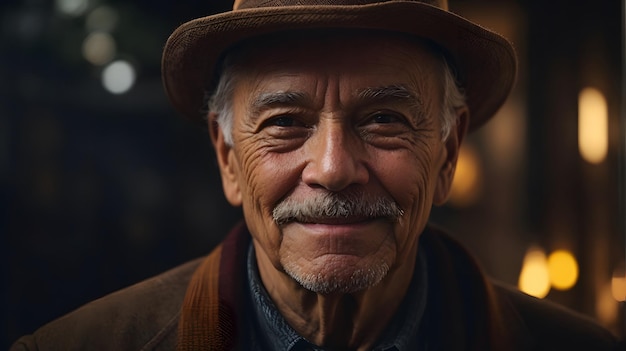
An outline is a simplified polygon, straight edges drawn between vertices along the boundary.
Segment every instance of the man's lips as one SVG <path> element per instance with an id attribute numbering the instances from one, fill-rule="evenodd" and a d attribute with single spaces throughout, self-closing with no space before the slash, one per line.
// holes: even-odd
<path id="1" fill-rule="evenodd" d="M 352 240 L 356 238 L 363 239 L 370 236 L 368 233 L 379 233 L 383 231 L 381 225 L 386 225 L 387 219 L 380 217 L 328 217 L 312 219 L 291 221 L 284 224 L 284 230 L 288 231 L 295 230 L 301 233 L 307 233 L 311 235 L 326 237 L 330 235 L 335 238 L 342 238 Z"/>

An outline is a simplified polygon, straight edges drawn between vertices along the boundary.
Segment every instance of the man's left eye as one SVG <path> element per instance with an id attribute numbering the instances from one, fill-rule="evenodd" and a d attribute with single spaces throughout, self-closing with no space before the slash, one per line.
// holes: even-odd
<path id="1" fill-rule="evenodd" d="M 399 122 L 402 120 L 397 115 L 386 113 L 379 113 L 374 115 L 371 119 L 373 123 L 382 124 L 386 124 Z"/>

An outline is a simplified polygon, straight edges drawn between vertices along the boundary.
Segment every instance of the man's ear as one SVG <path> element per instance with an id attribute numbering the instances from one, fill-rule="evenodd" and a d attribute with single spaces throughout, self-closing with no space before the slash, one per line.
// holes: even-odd
<path id="1" fill-rule="evenodd" d="M 215 150 L 221 177 L 224 195 L 231 205 L 239 207 L 242 203 L 242 196 L 239 181 L 239 167 L 235 153 L 233 148 L 225 142 L 224 135 L 221 127 L 218 125 L 216 113 L 210 112 L 208 116 L 208 131 Z"/>
<path id="2" fill-rule="evenodd" d="M 433 200 L 433 205 L 443 205 L 447 200 L 449 196 L 462 141 L 467 133 L 469 122 L 469 109 L 465 106 L 456 110 L 457 120 L 456 125 L 451 129 L 450 134 L 444 142 L 444 160 L 439 172 Z"/>

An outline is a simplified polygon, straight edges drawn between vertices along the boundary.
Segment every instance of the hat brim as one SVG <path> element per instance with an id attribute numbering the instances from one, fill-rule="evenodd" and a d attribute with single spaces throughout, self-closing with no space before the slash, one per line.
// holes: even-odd
<path id="1" fill-rule="evenodd" d="M 177 111 L 190 120 L 199 123 L 205 123 L 202 114 L 205 92 L 210 88 L 215 68 L 224 52 L 238 42 L 252 37 L 276 32 L 303 29 L 322 29 L 326 28 L 379 30 L 399 32 L 425 38 L 441 46 L 452 58 L 461 78 L 471 116 L 469 129 L 473 130 L 482 125 L 497 112 L 508 96 L 516 80 L 517 64 L 515 52 L 511 44 L 503 37 L 450 12 L 423 3 L 403 1 L 390 1 L 375 4 L 352 6 L 305 6 L 275 7 L 239 10 L 200 18 L 185 23 L 176 29 L 165 44 L 162 60 L 162 77 L 166 94 Z"/>

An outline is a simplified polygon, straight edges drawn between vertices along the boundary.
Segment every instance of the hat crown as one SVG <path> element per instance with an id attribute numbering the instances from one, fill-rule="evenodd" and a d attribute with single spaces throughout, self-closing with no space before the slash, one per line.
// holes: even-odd
<path id="1" fill-rule="evenodd" d="M 417 2 L 431 5 L 446 10 L 448 10 L 447 0 L 235 0 L 233 8 L 234 10 L 258 8 L 269 7 L 303 6 L 339 6 L 360 5 L 364 5 L 388 2 L 403 1 Z"/>

